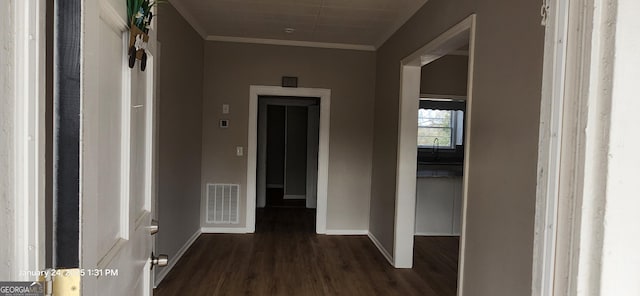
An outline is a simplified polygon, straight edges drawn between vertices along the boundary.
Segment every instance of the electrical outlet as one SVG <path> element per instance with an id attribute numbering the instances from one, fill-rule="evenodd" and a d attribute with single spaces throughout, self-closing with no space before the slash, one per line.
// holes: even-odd
<path id="1" fill-rule="evenodd" d="M 236 149 L 236 155 L 239 156 L 243 156 L 243 147 L 241 146 L 237 146 Z"/>

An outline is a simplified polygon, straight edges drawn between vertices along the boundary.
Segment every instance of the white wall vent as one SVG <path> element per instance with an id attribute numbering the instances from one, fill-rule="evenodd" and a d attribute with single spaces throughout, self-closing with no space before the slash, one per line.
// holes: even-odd
<path id="1" fill-rule="evenodd" d="M 213 224 L 239 224 L 239 184 L 207 184 L 206 207 L 206 223 Z"/>

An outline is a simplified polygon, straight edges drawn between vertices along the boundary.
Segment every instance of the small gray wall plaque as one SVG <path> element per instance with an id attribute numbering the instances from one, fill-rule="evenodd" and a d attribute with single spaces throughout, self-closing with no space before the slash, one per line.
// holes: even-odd
<path id="1" fill-rule="evenodd" d="M 298 77 L 283 76 L 282 79 L 282 87 L 291 87 L 295 88 L 298 87 Z"/>

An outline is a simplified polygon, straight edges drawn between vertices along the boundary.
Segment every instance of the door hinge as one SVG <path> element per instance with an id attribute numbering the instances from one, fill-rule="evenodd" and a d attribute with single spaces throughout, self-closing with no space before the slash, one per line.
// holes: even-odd
<path id="1" fill-rule="evenodd" d="M 40 277 L 40 281 L 44 282 L 45 292 L 45 296 L 80 296 L 80 286 L 81 278 L 80 269 L 75 268 L 73 269 L 47 269 L 44 273 L 44 275 Z"/>

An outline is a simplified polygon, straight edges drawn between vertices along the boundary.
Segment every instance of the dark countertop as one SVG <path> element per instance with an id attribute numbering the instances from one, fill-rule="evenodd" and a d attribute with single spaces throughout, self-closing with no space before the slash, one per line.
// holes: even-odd
<path id="1" fill-rule="evenodd" d="M 417 178 L 444 178 L 448 177 L 450 178 L 455 177 L 459 177 L 463 176 L 463 164 L 450 164 L 447 163 L 443 164 L 418 164 L 417 169 Z"/>

